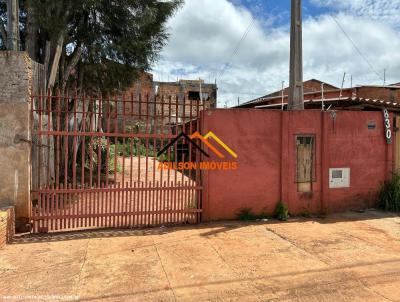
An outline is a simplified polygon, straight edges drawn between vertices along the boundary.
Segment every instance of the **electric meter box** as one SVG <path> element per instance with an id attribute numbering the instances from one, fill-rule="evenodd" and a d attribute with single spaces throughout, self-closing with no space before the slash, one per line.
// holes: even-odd
<path id="1" fill-rule="evenodd" d="M 350 187 L 350 168 L 330 168 L 329 171 L 329 188 L 345 188 Z"/>

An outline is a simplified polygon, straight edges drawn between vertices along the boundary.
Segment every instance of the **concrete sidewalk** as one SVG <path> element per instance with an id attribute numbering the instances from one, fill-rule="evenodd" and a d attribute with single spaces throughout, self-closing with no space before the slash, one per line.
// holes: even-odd
<path id="1" fill-rule="evenodd" d="M 294 219 L 288 222 L 273 221 L 254 223 L 230 222 L 181 227 L 138 230 L 110 230 L 23 237 L 0 251 L 0 301 L 57 301 L 61 300 L 100 301 L 333 301 L 400 301 L 400 216 L 371 211 L 366 213 L 350 213 L 331 216 L 325 219 Z"/>

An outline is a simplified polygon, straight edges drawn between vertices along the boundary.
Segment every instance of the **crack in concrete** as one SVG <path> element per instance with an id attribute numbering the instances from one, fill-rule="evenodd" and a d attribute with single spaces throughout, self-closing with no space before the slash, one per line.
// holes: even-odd
<path id="1" fill-rule="evenodd" d="M 156 251 L 158 257 L 162 268 L 165 276 L 167 280 L 168 284 L 169 287 L 172 292 L 172 293 L 174 297 L 174 301 L 177 301 L 177 298 L 175 292 L 173 288 L 170 280 L 166 271 L 160 255 L 158 250 L 157 245 L 154 239 L 153 238 L 154 247 Z"/>
<path id="2" fill-rule="evenodd" d="M 81 285 L 81 281 L 83 269 L 87 259 L 88 250 L 90 239 L 88 239 L 85 250 L 85 252 L 82 263 L 81 267 L 79 272 L 77 285 L 76 287 L 75 296 L 79 296 L 78 294 L 80 290 Z"/>
<path id="3" fill-rule="evenodd" d="M 283 235 L 280 234 L 276 231 L 266 226 L 265 229 L 282 239 L 289 243 L 298 249 L 303 251 L 310 256 L 317 259 L 328 266 L 331 267 L 332 265 L 328 262 L 324 260 L 312 253 L 308 251 L 304 248 L 300 246 L 295 242 L 291 240 Z"/>
<path id="4" fill-rule="evenodd" d="M 365 287 L 372 292 L 377 295 L 386 300 L 391 302 L 395 302 L 395 301 L 388 298 L 382 294 L 376 291 L 372 288 L 370 287 L 366 281 L 361 279 L 360 281 L 363 285 Z"/>

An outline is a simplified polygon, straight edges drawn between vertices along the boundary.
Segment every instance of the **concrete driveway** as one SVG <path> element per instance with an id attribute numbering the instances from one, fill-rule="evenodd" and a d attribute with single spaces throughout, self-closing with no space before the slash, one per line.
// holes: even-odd
<path id="1" fill-rule="evenodd" d="M 351 213 L 336 215 L 323 219 L 294 219 L 287 222 L 272 221 L 255 223 L 229 222 L 170 228 L 157 228 L 142 230 L 111 230 L 24 237 L 0 251 L 0 301 L 57 301 L 61 300 L 102 301 L 400 301 L 400 217 L 375 211 L 365 213 Z"/>

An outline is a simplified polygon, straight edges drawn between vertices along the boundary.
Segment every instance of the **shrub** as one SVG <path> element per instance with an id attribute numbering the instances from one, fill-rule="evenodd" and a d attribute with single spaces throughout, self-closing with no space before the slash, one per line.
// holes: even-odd
<path id="1" fill-rule="evenodd" d="M 240 220 L 245 221 L 249 221 L 256 220 L 265 219 L 269 217 L 264 208 L 260 214 L 254 214 L 251 208 L 240 208 L 236 214 L 237 219 Z"/>
<path id="2" fill-rule="evenodd" d="M 259 215 L 257 215 L 257 218 L 260 219 L 266 219 L 270 218 L 270 215 L 268 215 L 266 208 L 263 208 L 263 209 Z"/>
<path id="3" fill-rule="evenodd" d="M 111 144 L 113 145 L 110 145 L 109 153 L 108 168 L 109 172 L 112 173 L 118 173 L 122 172 L 122 169 L 121 165 L 118 161 L 118 157 L 116 156 L 120 153 L 118 151 L 119 145 Z M 116 172 L 115 170 L 116 167 Z"/>
<path id="4" fill-rule="evenodd" d="M 288 207 L 284 202 L 280 201 L 277 205 L 275 211 L 275 217 L 280 220 L 285 221 L 286 221 L 289 215 L 288 212 Z"/>
<path id="5" fill-rule="evenodd" d="M 310 212 L 309 212 L 306 210 L 302 212 L 301 211 L 300 216 L 301 216 L 305 218 L 310 218 L 311 216 Z"/>
<path id="6" fill-rule="evenodd" d="M 379 206 L 383 209 L 387 211 L 398 212 L 400 212 L 400 174 L 398 173 L 393 173 L 392 177 L 389 181 L 385 181 L 381 188 L 381 189 L 379 193 Z"/>
<path id="7" fill-rule="evenodd" d="M 254 214 L 250 208 L 241 208 L 236 214 L 238 220 L 248 221 L 250 220 L 254 220 L 256 219 L 256 215 Z"/>

